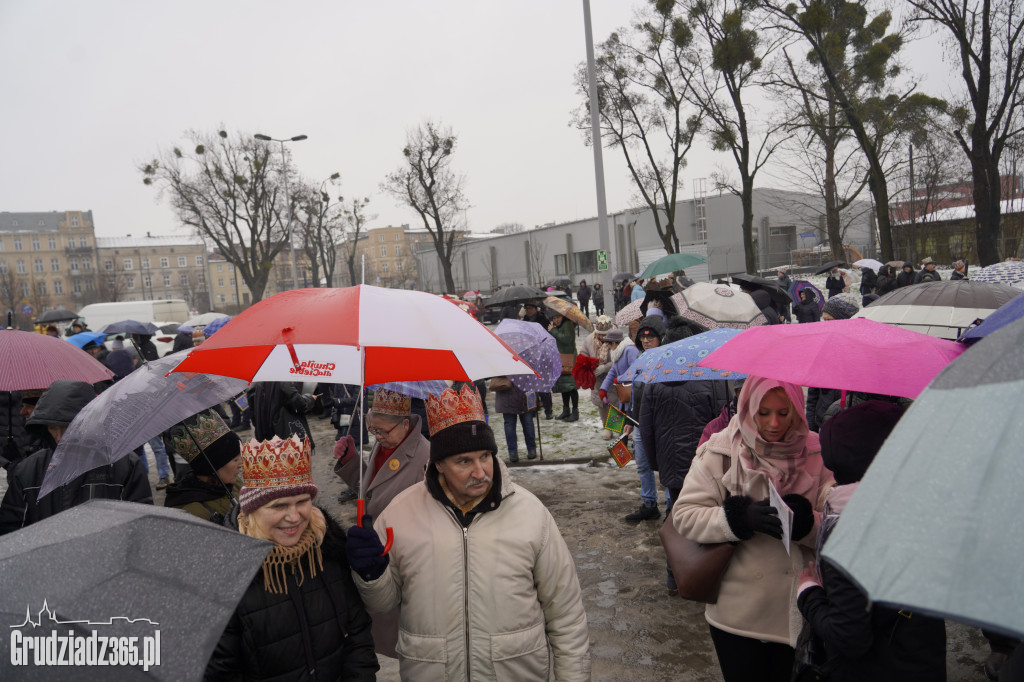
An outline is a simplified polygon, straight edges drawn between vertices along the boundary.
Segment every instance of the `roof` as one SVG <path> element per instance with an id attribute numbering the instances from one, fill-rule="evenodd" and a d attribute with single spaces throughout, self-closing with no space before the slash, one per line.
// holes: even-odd
<path id="1" fill-rule="evenodd" d="M 67 218 L 67 211 L 50 211 L 48 212 L 0 212 L 0 232 L 58 232 L 59 224 Z M 89 224 L 93 221 L 91 211 L 81 211 L 82 219 Z"/>
<path id="2" fill-rule="evenodd" d="M 200 238 L 190 235 L 160 235 L 154 236 L 134 237 L 130 236 L 122 237 L 96 237 L 96 248 L 123 248 L 140 247 L 185 246 L 203 246 L 204 242 Z"/>
<path id="3" fill-rule="evenodd" d="M 943 208 L 919 218 L 912 222 L 921 223 L 930 223 L 971 219 L 975 217 L 975 207 L 972 203 L 967 205 Z M 1004 215 L 1024 212 L 1024 197 L 1015 199 L 1000 201 L 1000 214 Z M 896 224 L 911 224 L 911 220 L 904 220 Z"/>

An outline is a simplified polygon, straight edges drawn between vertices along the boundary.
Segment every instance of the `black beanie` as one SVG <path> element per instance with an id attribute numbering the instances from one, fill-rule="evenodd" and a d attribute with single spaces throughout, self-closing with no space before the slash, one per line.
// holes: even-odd
<path id="1" fill-rule="evenodd" d="M 860 481 L 869 466 L 903 414 L 903 406 L 890 402 L 874 400 L 861 403 L 841 411 L 824 423 L 819 434 L 822 458 L 825 466 L 833 472 L 837 484 L 846 485 Z"/>
<path id="2" fill-rule="evenodd" d="M 437 432 L 430 437 L 430 458 L 432 462 L 437 462 L 451 456 L 463 453 L 484 450 L 497 454 L 497 447 L 493 432 L 487 423 L 480 421 L 466 421 L 454 424 Z"/>

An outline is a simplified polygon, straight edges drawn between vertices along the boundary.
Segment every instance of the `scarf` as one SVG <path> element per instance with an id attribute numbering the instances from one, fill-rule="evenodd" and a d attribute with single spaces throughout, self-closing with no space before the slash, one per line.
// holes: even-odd
<path id="1" fill-rule="evenodd" d="M 301 586 L 305 578 L 301 559 L 306 558 L 311 578 L 316 577 L 318 565 L 321 571 L 323 567 L 321 547 L 326 530 L 326 522 L 320 509 L 313 506 L 309 523 L 295 546 L 285 547 L 275 543 L 262 565 L 265 591 L 274 594 L 287 594 L 288 590 L 286 568 L 291 567 L 291 574 L 298 572 L 297 585 Z M 238 518 L 239 531 L 243 534 L 252 537 L 269 540 L 256 523 L 250 523 L 249 516 L 239 511 Z"/>
<path id="2" fill-rule="evenodd" d="M 747 473 L 766 476 L 782 496 L 792 493 L 800 494 L 815 504 L 818 496 L 819 476 L 823 467 L 817 434 L 809 431 L 804 412 L 805 407 L 802 389 L 794 384 L 759 377 L 748 377 L 738 399 L 737 412 L 721 435 L 727 439 L 729 453 Z M 764 396 L 775 387 L 783 388 L 791 404 L 791 413 L 795 418 L 781 441 L 768 443 L 759 435 L 755 417 Z M 739 468 L 733 467 L 734 482 L 739 483 Z"/>
<path id="3" fill-rule="evenodd" d="M 450 502 L 464 514 L 467 514 L 474 509 L 485 499 L 490 492 L 493 485 L 493 476 L 491 484 L 485 492 L 479 496 L 471 500 L 464 505 L 459 504 L 450 490 L 443 474 L 438 473 L 438 481 L 442 490 Z"/>

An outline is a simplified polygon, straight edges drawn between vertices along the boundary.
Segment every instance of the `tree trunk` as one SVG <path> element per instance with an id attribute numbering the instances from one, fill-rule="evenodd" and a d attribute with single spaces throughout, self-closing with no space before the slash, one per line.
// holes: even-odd
<path id="1" fill-rule="evenodd" d="M 826 145 L 824 189 L 825 193 L 825 207 L 826 229 L 833 260 L 845 260 L 843 248 L 840 224 L 840 212 L 838 207 L 836 178 L 835 173 L 835 133 L 837 122 L 837 109 L 834 98 L 830 98 L 828 111 L 829 119 L 829 138 Z"/>
<path id="2" fill-rule="evenodd" d="M 752 198 L 753 182 L 751 178 L 744 177 L 742 181 L 741 202 L 743 212 L 742 227 L 746 272 L 751 274 L 758 273 L 757 261 L 753 237 L 753 221 Z M 760 243 L 764 244 L 769 235 L 759 235 Z"/>
<path id="3" fill-rule="evenodd" d="M 975 224 L 977 252 L 980 266 L 984 267 L 1002 261 L 999 251 L 1001 187 L 998 164 L 987 151 L 987 146 L 982 136 L 972 135 L 972 151 L 970 158 L 972 169 L 973 190 L 976 218 Z"/>

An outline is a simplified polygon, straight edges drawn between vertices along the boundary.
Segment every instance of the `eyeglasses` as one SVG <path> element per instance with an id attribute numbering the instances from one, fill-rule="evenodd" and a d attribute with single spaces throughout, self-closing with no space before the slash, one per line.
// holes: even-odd
<path id="1" fill-rule="evenodd" d="M 368 433 L 372 435 L 378 439 L 389 436 L 391 432 L 395 430 L 398 426 L 402 424 L 402 421 L 399 421 L 393 426 L 389 429 L 367 428 Z"/>

